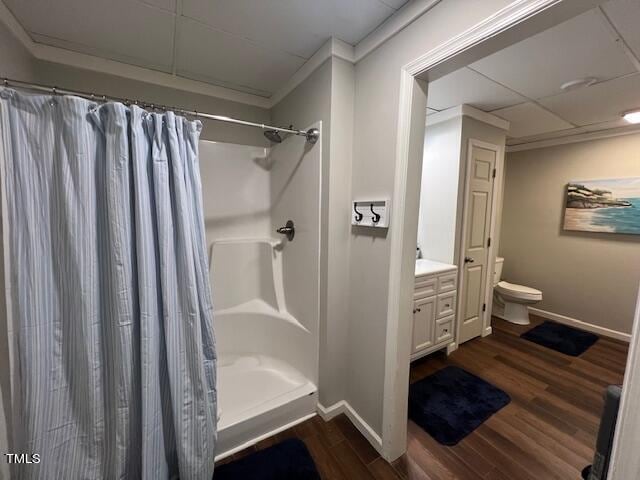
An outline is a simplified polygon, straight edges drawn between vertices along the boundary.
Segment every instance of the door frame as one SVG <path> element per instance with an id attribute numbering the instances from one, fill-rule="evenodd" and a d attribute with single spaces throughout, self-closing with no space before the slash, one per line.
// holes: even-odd
<path id="1" fill-rule="evenodd" d="M 496 243 L 495 239 L 498 224 L 497 217 L 499 203 L 501 198 L 501 194 L 504 165 L 504 146 L 490 143 L 473 138 L 469 138 L 466 150 L 466 158 L 464 176 L 463 211 L 459 245 L 458 290 L 455 344 L 448 349 L 449 353 L 453 351 L 459 346 L 460 331 L 462 324 L 462 308 L 464 300 L 464 259 L 467 240 L 469 213 L 467 206 L 470 190 L 472 151 L 474 147 L 478 147 L 493 151 L 497 154 L 495 163 L 496 175 L 494 179 L 491 202 L 491 214 L 490 227 L 488 236 L 492 239 L 487 251 L 487 266 L 485 274 L 485 284 L 484 301 L 487 309 L 481 313 L 482 328 L 481 337 L 491 334 L 491 318 L 493 287 L 493 270 L 490 266 L 494 265 L 496 253 L 495 249 Z"/>
<path id="2" fill-rule="evenodd" d="M 423 78 L 435 79 L 469 64 L 493 52 L 511 45 L 597 6 L 603 0 L 516 0 L 488 18 L 403 66 L 400 70 L 400 80 L 393 196 L 394 214 L 391 218 L 387 316 L 381 445 L 381 454 L 388 462 L 396 459 L 406 452 L 409 376 L 412 324 L 412 295 L 415 272 L 415 254 L 420 185 L 420 179 L 414 178 L 421 169 L 425 126 L 427 83 Z M 610 480 L 625 480 L 618 476 Z"/>

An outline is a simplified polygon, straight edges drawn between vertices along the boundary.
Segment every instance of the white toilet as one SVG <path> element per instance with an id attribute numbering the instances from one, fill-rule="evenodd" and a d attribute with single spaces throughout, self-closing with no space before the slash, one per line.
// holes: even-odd
<path id="1" fill-rule="evenodd" d="M 528 306 L 538 303 L 542 300 L 542 292 L 533 288 L 501 281 L 504 258 L 500 257 L 496 257 L 494 272 L 494 290 L 493 315 L 515 324 L 524 325 L 530 324 Z"/>

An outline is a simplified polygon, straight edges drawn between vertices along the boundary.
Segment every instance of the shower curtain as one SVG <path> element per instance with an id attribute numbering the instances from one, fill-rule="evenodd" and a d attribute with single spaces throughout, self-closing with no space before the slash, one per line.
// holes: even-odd
<path id="1" fill-rule="evenodd" d="M 3 172 L 6 272 L 12 353 L 12 452 L 30 454 L 31 464 L 13 465 L 12 478 L 39 479 L 166 479 L 178 476 L 182 479 L 212 479 L 216 429 L 215 349 L 198 164 L 199 124 L 169 112 L 160 115 L 118 103 L 97 104 L 80 98 L 21 94 L 8 88 L 0 91 L 2 116 Z"/>

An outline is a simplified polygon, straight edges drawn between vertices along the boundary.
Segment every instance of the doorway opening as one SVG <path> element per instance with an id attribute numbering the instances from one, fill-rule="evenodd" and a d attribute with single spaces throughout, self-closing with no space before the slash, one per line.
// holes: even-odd
<path id="1" fill-rule="evenodd" d="M 425 147 L 422 181 L 423 189 L 430 183 L 424 179 L 428 173 L 425 168 L 431 160 L 427 156 L 429 149 L 429 132 L 441 128 L 441 124 L 455 120 L 456 114 L 460 117 L 460 125 L 467 118 L 501 130 L 495 125 L 501 121 L 508 127 L 503 129 L 503 140 L 490 140 L 480 134 L 463 138 L 459 135 L 456 153 L 458 159 L 457 166 L 448 173 L 454 184 L 457 179 L 456 188 L 439 183 L 436 197 L 441 200 L 433 205 L 439 205 L 441 211 L 454 212 L 448 216 L 445 228 L 439 230 L 432 225 L 430 230 L 423 231 L 423 227 L 434 219 L 422 214 L 426 199 L 421 198 L 419 207 L 407 205 L 405 211 L 407 223 L 409 212 L 418 218 L 418 245 L 424 260 L 448 264 L 456 268 L 455 312 L 444 312 L 444 303 L 438 303 L 441 294 L 451 293 L 438 288 L 442 271 L 430 271 L 419 279 L 414 275 L 411 290 L 414 302 L 409 302 L 414 312 L 411 327 L 400 325 L 397 331 L 399 342 L 402 336 L 413 339 L 407 355 L 400 358 L 402 347 L 398 349 L 398 362 L 421 358 L 410 371 L 410 380 L 414 382 L 449 364 L 446 354 L 452 354 L 454 364 L 472 369 L 475 373 L 488 372 L 489 380 L 493 383 L 504 382 L 500 385 L 504 391 L 512 388 L 511 394 L 514 404 L 520 405 L 524 402 L 534 402 L 514 416 L 515 420 L 510 423 L 497 416 L 495 422 L 479 435 L 479 439 L 471 440 L 474 445 L 464 445 L 457 450 L 448 450 L 437 443 L 415 423 L 409 422 L 408 429 L 409 438 L 427 446 L 426 451 L 431 455 L 446 469 L 459 469 L 449 472 L 460 476 L 464 468 L 474 470 L 480 466 L 468 464 L 483 455 L 470 456 L 473 452 L 477 453 L 493 441 L 503 441 L 511 435 L 510 442 L 520 449 L 511 471 L 516 472 L 529 462 L 542 473 L 562 476 L 568 472 L 575 473 L 583 462 L 586 467 L 593 452 L 593 446 L 590 451 L 587 443 L 591 441 L 594 446 L 602 408 L 602 395 L 607 386 L 601 383 L 621 383 L 627 359 L 627 347 L 623 342 L 630 339 L 637 293 L 638 281 L 632 279 L 632 296 L 626 295 L 624 311 L 620 316 L 627 322 L 626 327 L 601 325 L 602 329 L 595 329 L 600 338 L 585 360 L 579 357 L 576 363 L 564 363 L 562 355 L 551 350 L 547 357 L 544 348 L 531 342 L 527 344 L 528 352 L 517 354 L 523 340 L 519 338 L 521 334 L 546 320 L 567 324 L 567 318 L 575 319 L 569 315 L 543 309 L 544 304 L 538 305 L 537 310 L 530 309 L 528 303 L 526 312 L 534 312 L 532 325 L 524 327 L 493 317 L 492 312 L 505 316 L 504 303 L 500 306 L 500 298 L 509 300 L 506 294 L 499 296 L 495 302 L 494 288 L 497 284 L 496 277 L 496 258 L 500 257 L 505 215 L 517 218 L 517 213 L 503 212 L 505 195 L 513 195 L 523 188 L 513 181 L 505 192 L 504 156 L 506 152 L 508 164 L 510 156 L 525 150 L 535 150 L 524 146 L 543 148 L 563 144 L 579 145 L 588 140 L 595 140 L 600 136 L 609 138 L 613 135 L 629 140 L 634 129 L 621 123 L 620 112 L 616 112 L 616 119 L 604 118 L 612 113 L 603 108 L 597 121 L 568 121 L 568 127 L 560 121 L 552 122 L 548 120 L 553 115 L 563 121 L 563 116 L 556 115 L 552 109 L 544 105 L 544 96 L 537 97 L 532 94 L 523 94 L 503 81 L 495 81 L 487 71 L 480 73 L 474 71 L 485 88 L 488 82 L 492 82 L 506 91 L 505 97 L 519 97 L 512 104 L 502 105 L 492 109 L 486 107 L 480 102 L 464 100 L 444 108 L 432 108 L 431 100 L 438 91 L 438 83 L 442 82 L 444 91 L 448 86 L 457 85 L 455 92 L 470 93 L 455 76 L 468 74 L 468 65 L 493 57 L 492 61 L 509 66 L 511 61 L 496 59 L 496 55 L 521 54 L 513 52 L 513 48 L 549 31 L 560 27 L 571 30 L 576 27 L 570 23 L 578 19 L 579 23 L 589 23 L 591 15 L 601 15 L 593 11 L 576 11 L 564 18 L 557 17 L 557 22 L 537 29 L 530 25 L 536 21 L 531 18 L 527 32 L 515 41 L 513 33 L 507 43 L 499 48 L 489 48 L 485 44 L 485 51 L 469 61 L 469 53 L 445 74 L 439 75 L 443 70 L 442 63 L 413 78 L 409 75 L 404 83 L 405 89 L 404 96 L 409 104 L 414 98 L 413 107 L 421 102 L 415 102 L 416 91 L 420 89 L 428 90 L 424 106 L 429 105 L 426 132 L 422 134 Z M 632 71 L 612 75 L 601 82 L 597 82 L 583 88 L 603 88 L 608 81 L 625 80 L 632 84 L 637 73 L 634 62 L 630 61 Z M 514 282 L 523 274 L 520 266 L 528 263 L 509 259 L 505 252 L 505 274 L 509 280 L 513 278 L 512 286 L 523 286 Z M 551 453 L 547 463 L 534 459 L 533 452 L 542 441 L 546 442 L 541 454 L 557 445 L 568 449 L 561 451 L 566 457 L 558 460 L 558 451 Z M 563 213 L 555 217 L 556 227 L 555 232 L 564 242 L 568 239 L 593 239 L 592 234 L 562 234 L 564 217 Z M 562 430 L 559 426 L 566 427 L 564 434 L 574 428 L 585 442 L 568 447 L 562 444 Z M 483 453 L 492 458 L 492 462 L 486 463 L 481 467 L 487 469 L 486 475 L 506 462 L 498 453 L 489 449 Z M 587 389 L 582 394 L 583 400 L 571 401 L 575 392 L 564 391 L 564 382 L 576 382 Z M 420 137 L 419 128 L 407 119 L 406 130 L 411 132 L 406 142 L 407 149 L 418 141 L 412 136 Z M 441 343 L 443 331 L 442 320 L 453 315 L 453 335 Z M 556 207 L 564 209 L 566 186 L 569 181 L 581 179 L 570 177 L 556 193 Z M 522 430 L 526 427 L 516 422 L 537 423 L 530 435 L 538 435 L 535 441 L 522 437 Z M 633 251 L 637 251 L 638 243 L 634 238 L 617 240 Z M 569 370 L 571 378 L 564 378 L 566 372 L 553 379 L 552 370 L 560 368 L 560 363 Z M 530 76 L 526 79 L 532 88 L 539 88 L 538 84 L 548 81 L 547 77 L 537 79 Z M 562 418 L 571 408 L 579 427 Z M 408 456 L 401 461 L 412 468 L 416 466 L 410 451 Z M 415 318 L 423 323 L 418 330 L 424 338 L 415 337 Z M 568 99 L 569 107 L 577 103 L 588 110 L 589 106 L 583 101 Z M 573 323 L 572 327 L 594 331 L 589 325 Z M 578 88 L 565 92 L 571 96 L 586 93 Z M 545 268 L 552 272 L 556 269 L 557 262 L 550 261 Z M 426 299 L 434 297 L 434 308 L 429 307 L 425 315 L 424 305 L 431 305 Z M 544 373 L 536 372 L 531 367 L 537 360 Z M 442 194 L 450 195 L 454 208 L 442 198 Z M 520 227 L 511 225 L 505 234 L 510 235 Z M 558 424 L 548 429 L 546 423 L 557 418 Z M 598 380 L 594 379 L 591 373 L 596 370 L 603 376 Z M 407 198 L 416 193 L 409 188 L 404 191 Z M 410 243 L 409 239 L 404 239 L 405 257 Z M 556 85 L 561 91 L 547 96 L 556 97 L 562 94 L 561 85 Z M 494 91 L 487 94 L 489 100 L 496 101 Z M 433 330 L 423 324 L 432 318 Z M 529 445 L 534 450 L 526 451 L 519 442 Z M 438 240 L 449 247 L 443 251 L 438 244 Z M 428 89 L 421 82 L 423 78 L 429 81 Z M 431 359 L 434 351 L 447 352 L 436 354 L 436 360 Z M 608 365 L 602 365 L 602 358 L 608 358 Z M 624 57 L 630 52 L 616 50 Z M 383 438 L 393 442 L 393 438 L 387 434 Z M 494 330 L 496 335 L 482 339 Z M 593 35 L 593 28 L 582 34 Z M 463 342 L 466 346 L 453 353 Z M 539 408 L 539 416 L 530 411 Z M 440 155 L 436 158 L 442 160 L 447 155 Z M 491 312 L 497 307 L 504 310 Z M 612 61 L 610 56 L 605 56 L 608 62 Z M 534 115 L 526 115 L 530 111 L 535 111 Z M 505 246 L 508 252 L 512 251 L 510 246 Z M 477 337 L 481 343 L 471 341 Z M 461 62 L 466 66 L 457 69 Z M 591 111 L 599 110 L 596 104 Z M 517 243 L 509 239 L 509 245 Z M 385 414 L 389 416 L 389 411 L 385 407 Z M 561 425 L 563 420 L 570 425 Z M 585 416 L 589 417 L 590 421 L 585 421 Z M 401 431 L 396 438 L 403 436 Z M 518 418 L 529 415 L 527 419 Z M 546 420 L 540 418 L 547 414 Z M 553 71 L 547 75 L 553 77 Z M 488 48 L 490 55 L 485 55 Z M 552 98 L 557 102 L 562 99 Z M 619 175 L 630 176 L 621 172 Z M 583 15 L 586 20 L 578 18 Z M 438 175 L 439 180 L 445 177 Z M 572 55 L 572 51 L 564 53 Z M 456 459 L 460 460 L 456 467 Z M 507 407 L 511 413 L 512 407 Z"/>

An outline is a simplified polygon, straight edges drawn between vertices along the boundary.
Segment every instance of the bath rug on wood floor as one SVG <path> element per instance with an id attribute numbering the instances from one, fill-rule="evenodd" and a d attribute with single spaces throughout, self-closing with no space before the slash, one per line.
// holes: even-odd
<path id="1" fill-rule="evenodd" d="M 495 413 L 510 402 L 510 398 L 508 394 L 478 377 L 460 368 L 453 366 L 448 366 L 425 378 L 411 385 L 409 389 L 409 417 L 441 444 L 448 445 L 455 445 Z"/>
<path id="2" fill-rule="evenodd" d="M 576 329 L 568 326 L 548 321 L 546 321 L 541 324 L 533 328 L 521 335 L 522 338 L 568 355 L 575 356 L 579 356 L 597 341 L 599 337 L 594 334 Z"/>
<path id="3" fill-rule="evenodd" d="M 313 460 L 304 443 L 298 439 L 289 439 L 275 445 L 248 455 L 242 458 L 222 465 L 215 468 L 213 480 L 322 480 Z"/>

